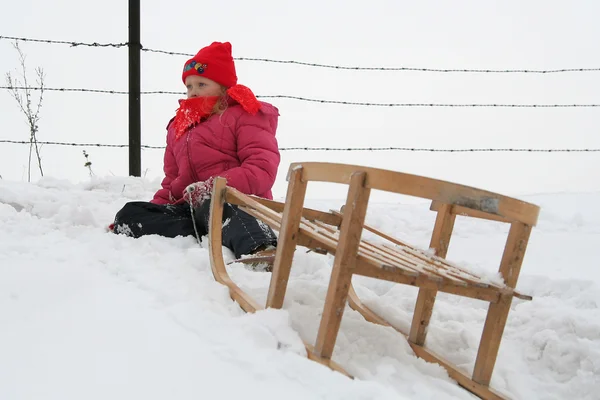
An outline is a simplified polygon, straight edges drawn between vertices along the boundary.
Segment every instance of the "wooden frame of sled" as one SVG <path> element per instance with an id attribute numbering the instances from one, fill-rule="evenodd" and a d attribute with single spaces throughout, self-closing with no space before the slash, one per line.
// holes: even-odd
<path id="1" fill-rule="evenodd" d="M 216 280 L 229 288 L 231 296 L 248 313 L 264 308 L 232 282 L 226 270 L 222 252 L 222 215 L 224 202 L 235 204 L 279 232 L 279 240 L 265 307 L 282 308 L 295 249 L 299 244 L 317 252 L 335 255 L 323 312 L 315 345 L 305 344 L 309 358 L 347 375 L 343 368 L 331 360 L 346 302 L 368 321 L 392 327 L 406 336 L 415 354 L 429 362 L 437 362 L 463 387 L 484 399 L 506 399 L 503 395 L 489 387 L 501 340 L 513 297 L 531 300 L 515 289 L 532 226 L 536 224 L 539 211 L 538 206 L 494 193 L 443 181 L 391 171 L 352 165 L 307 162 L 291 164 L 288 175 L 288 190 L 285 204 L 245 195 L 227 186 L 224 178 L 216 178 L 211 208 L 209 249 L 212 271 Z M 451 363 L 424 346 L 437 291 L 483 300 L 490 303 L 472 375 L 468 376 Z M 511 224 L 499 269 L 506 285 L 497 285 L 445 260 L 452 233 L 456 215 L 492 220 Z M 436 255 L 418 249 L 364 224 L 371 189 L 408 195 L 432 200 L 431 209 L 437 213 L 430 244 Z M 351 279 L 353 274 L 420 287 L 409 333 L 403 331 L 362 304 L 352 286 Z M 307 185 L 309 181 L 329 182 L 349 185 L 346 203 L 342 213 L 317 211 L 303 207 Z M 387 240 L 389 244 L 377 243 L 360 238 L 364 228 Z"/>

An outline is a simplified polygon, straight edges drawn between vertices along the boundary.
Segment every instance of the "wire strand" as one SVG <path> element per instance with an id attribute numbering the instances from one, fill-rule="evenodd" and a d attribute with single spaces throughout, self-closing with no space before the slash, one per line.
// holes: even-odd
<path id="1" fill-rule="evenodd" d="M 373 67 L 340 65 L 317 63 L 293 60 L 283 60 L 267 58 L 243 57 L 235 57 L 234 60 L 243 61 L 282 64 L 305 66 L 309 67 L 342 70 L 367 71 L 403 71 L 424 72 L 447 73 L 483 73 L 506 74 L 514 73 L 523 74 L 548 74 L 582 72 L 596 72 L 600 71 L 600 67 L 576 68 L 538 69 L 489 69 L 445 68 L 405 67 Z M 69 45 L 72 47 L 110 47 L 117 48 L 126 47 L 131 44 L 127 42 L 119 43 L 88 43 L 82 42 L 39 39 L 9 36 L 0 36 L 0 39 L 49 44 L 58 44 Z M 162 54 L 174 56 L 180 56 L 193 57 L 195 54 L 148 48 L 141 46 L 141 51 L 145 52 Z"/>
<path id="2" fill-rule="evenodd" d="M 600 152 L 600 149 L 595 148 L 553 149 L 519 148 L 468 148 L 462 149 L 458 148 L 452 149 L 425 148 L 411 147 L 280 147 L 278 151 L 401 151 L 424 152 L 460 153 L 471 152 L 506 152 L 547 153 L 567 153 L 590 152 Z M 129 148 L 128 144 L 112 144 L 90 143 L 63 142 L 53 141 L 38 141 L 38 144 L 51 145 L 81 147 L 95 147 L 118 148 Z M 0 143 L 15 144 L 30 144 L 30 141 L 21 141 L 5 139 L 0 139 Z M 161 146 L 141 145 L 141 148 L 148 149 L 165 149 L 165 146 Z"/>
<path id="3" fill-rule="evenodd" d="M 72 47 L 108 47 L 119 48 L 128 46 L 130 44 L 128 42 L 118 43 L 96 43 L 98 42 L 89 43 L 70 41 L 49 40 L 45 39 L 38 39 L 18 37 L 6 36 L 0 36 L 0 39 L 9 40 L 13 40 L 27 42 L 33 42 L 49 44 L 62 44 L 69 45 Z"/>
<path id="4" fill-rule="evenodd" d="M 379 107 L 438 107 L 448 108 L 452 107 L 459 108 L 467 108 L 471 107 L 476 108 L 593 108 L 600 107 L 600 104 L 510 104 L 498 103 L 476 104 L 430 103 L 386 103 L 364 102 L 356 102 L 336 100 L 316 99 L 297 96 L 285 95 L 257 95 L 256 98 L 267 99 L 286 99 L 323 104 L 332 104 L 356 106 Z M 54 88 L 44 87 L 43 91 L 72 92 L 84 92 L 110 94 L 127 95 L 129 91 L 76 88 Z M 172 91 L 142 91 L 141 94 L 148 95 L 166 94 L 181 95 L 186 95 L 182 92 Z M 40 91 L 41 87 L 7 86 L 0 86 L 0 89 L 13 90 L 27 90 L 25 89 Z"/>

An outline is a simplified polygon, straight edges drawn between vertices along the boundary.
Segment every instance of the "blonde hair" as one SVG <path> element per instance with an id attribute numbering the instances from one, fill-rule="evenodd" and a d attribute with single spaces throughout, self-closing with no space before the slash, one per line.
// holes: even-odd
<path id="1" fill-rule="evenodd" d="M 226 92 L 228 88 L 222 85 L 221 86 L 221 93 L 220 97 L 214 107 L 213 106 L 212 114 L 222 115 L 227 109 L 228 107 L 228 97 Z"/>

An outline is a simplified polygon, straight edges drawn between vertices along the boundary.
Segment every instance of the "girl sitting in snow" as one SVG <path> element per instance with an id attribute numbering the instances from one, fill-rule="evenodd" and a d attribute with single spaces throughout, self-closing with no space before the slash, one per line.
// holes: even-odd
<path id="1" fill-rule="evenodd" d="M 109 228 L 114 232 L 136 237 L 144 235 L 156 234 L 168 237 L 195 235 L 194 220 L 200 236 L 208 234 L 210 198 L 214 177 L 225 177 L 228 185 L 244 193 L 272 199 L 271 189 L 275 180 L 280 160 L 277 141 L 275 137 L 279 114 L 277 108 L 267 103 L 258 101 L 250 89 L 238 84 L 230 43 L 215 42 L 203 48 L 184 65 L 182 79 L 187 89 L 187 99 L 180 100 L 176 114 L 167 127 L 167 143 L 164 159 L 164 177 L 161 187 L 150 202 L 128 202 L 116 215 L 114 223 Z M 229 222 L 223 226 L 223 244 L 235 253 L 236 258 L 266 250 L 273 253 L 277 237 L 269 227 L 233 205 L 225 204 L 223 219 Z"/>

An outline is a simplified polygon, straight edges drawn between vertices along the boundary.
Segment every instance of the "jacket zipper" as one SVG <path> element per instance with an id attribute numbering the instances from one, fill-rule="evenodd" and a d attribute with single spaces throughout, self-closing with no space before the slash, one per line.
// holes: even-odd
<path id="1" fill-rule="evenodd" d="M 187 154 L 188 158 L 188 162 L 191 173 L 194 180 L 194 182 L 198 182 L 198 178 L 196 174 L 195 170 L 192 166 L 191 156 L 190 151 L 190 140 L 191 130 L 188 130 L 186 140 Z"/>

